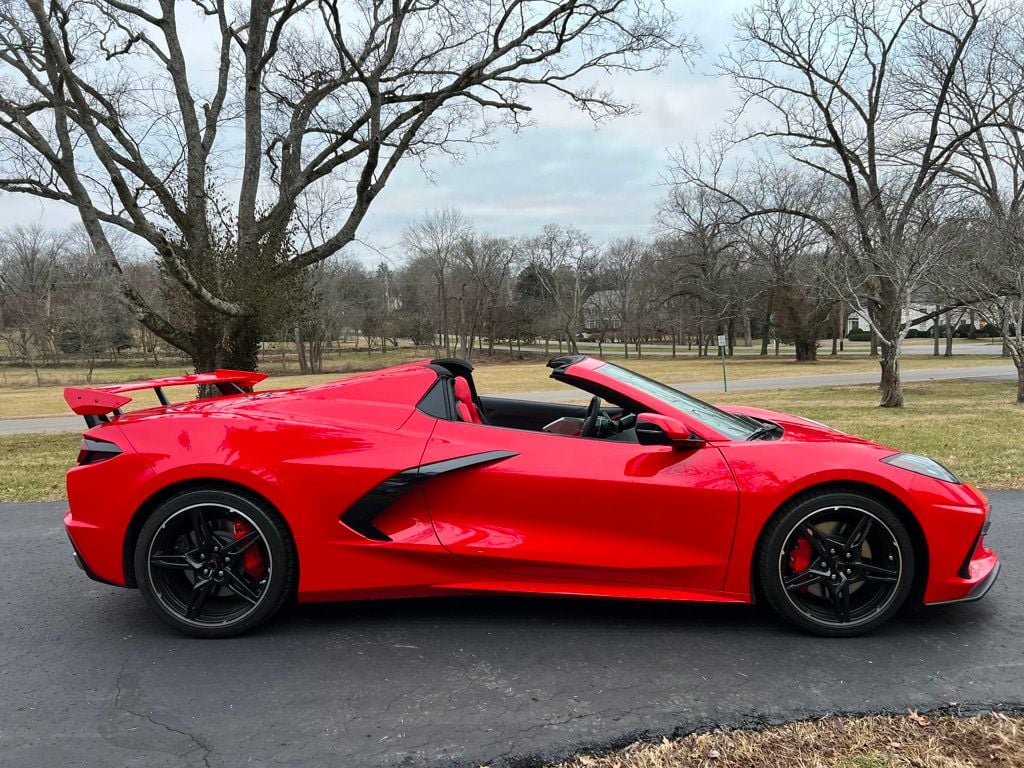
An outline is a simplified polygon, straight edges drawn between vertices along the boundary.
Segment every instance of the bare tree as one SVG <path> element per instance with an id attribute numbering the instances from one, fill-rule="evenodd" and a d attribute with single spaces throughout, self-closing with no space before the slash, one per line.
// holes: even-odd
<path id="1" fill-rule="evenodd" d="M 526 257 L 534 269 L 534 275 L 551 304 L 558 330 L 572 353 L 578 352 L 578 344 L 585 302 L 597 288 L 599 249 L 587 235 L 574 228 L 551 224 L 545 226 L 541 235 L 531 238 L 524 243 Z"/>
<path id="2" fill-rule="evenodd" d="M 725 147 L 719 138 L 689 150 L 681 150 L 671 158 L 667 178 L 669 189 L 657 216 L 658 227 L 665 236 L 660 242 L 662 259 L 666 260 L 674 294 L 687 300 L 697 320 L 698 354 L 707 354 L 713 337 L 722 333 L 729 337 L 731 347 L 733 322 L 738 311 L 739 294 L 737 278 L 741 265 L 742 228 L 740 224 L 744 210 L 736 196 L 735 189 L 740 180 L 737 168 L 728 166 Z"/>
<path id="3" fill-rule="evenodd" d="M 949 282 L 956 287 L 979 317 L 998 332 L 1017 369 L 1018 386 L 1016 402 L 1024 405 L 1024 218 L 1019 214 L 1000 219 L 993 215 L 980 218 L 976 225 L 975 237 L 964 251 L 954 270 L 945 273 Z"/>
<path id="4" fill-rule="evenodd" d="M 54 292 L 62 278 L 60 269 L 64 254 L 64 235 L 35 226 L 27 227 L 16 226 L 0 234 L 0 335 L 4 339 L 13 358 L 33 369 L 37 383 L 41 385 L 40 366 L 48 362 L 56 362 L 60 351 L 57 341 L 57 319 L 54 309 Z"/>
<path id="5" fill-rule="evenodd" d="M 1018 14 L 1005 14 L 1000 23 L 984 29 L 984 44 L 966 58 L 952 83 L 951 107 L 958 120 L 982 126 L 963 145 L 946 174 L 952 187 L 967 199 L 971 233 L 953 265 L 936 275 L 936 291 L 957 294 L 991 327 L 997 329 L 1018 371 L 1017 403 L 1024 403 L 1024 22 Z M 995 125 L 984 125 L 985 117 L 992 112 L 1000 116 Z M 951 318 L 947 320 L 948 340 L 952 338 Z"/>
<path id="6" fill-rule="evenodd" d="M 407 254 L 411 257 L 419 260 L 432 277 L 436 302 L 432 313 L 437 336 L 437 344 L 447 357 L 455 356 L 455 345 L 449 334 L 450 329 L 449 312 L 449 293 L 451 272 L 463 240 L 471 231 L 470 225 L 457 209 L 447 208 L 430 213 L 423 221 L 408 226 L 403 234 L 403 245 Z"/>
<path id="7" fill-rule="evenodd" d="M 852 298 L 866 312 L 881 344 L 881 406 L 898 407 L 904 403 L 898 364 L 910 303 L 931 269 L 945 254 L 934 246 L 945 244 L 939 235 L 941 178 L 967 140 L 983 127 L 999 121 L 995 105 L 983 106 L 971 121 L 960 120 L 950 108 L 953 82 L 981 27 L 997 21 L 975 0 L 882 0 L 870 3 L 855 0 L 763 0 L 736 18 L 738 41 L 720 65 L 741 92 L 747 113 L 768 114 L 767 122 L 749 132 L 746 139 L 765 139 L 795 162 L 831 181 L 836 191 L 837 220 L 798 208 L 781 211 L 815 221 L 845 254 L 849 264 L 846 283 Z"/>
<path id="8" fill-rule="evenodd" d="M 675 17 L 661 5 L 613 0 L 501 0 L 417 1 L 261 0 L 239 5 L 220 0 L 126 2 L 119 0 L 10 0 L 0 5 L 0 189 L 75 205 L 93 245 L 111 269 L 140 322 L 189 355 L 200 369 L 219 364 L 254 367 L 264 302 L 274 297 L 280 282 L 351 244 L 369 209 L 403 160 L 441 152 L 458 154 L 464 145 L 482 140 L 501 120 L 518 127 L 536 90 L 553 90 L 596 119 L 628 112 L 630 106 L 587 80 L 587 76 L 659 68 L 672 53 L 690 54 L 694 43 L 674 30 Z M 165 271 L 202 309 L 203 322 L 182 328 L 124 279 L 123 267 L 108 240 L 105 225 L 129 231 L 153 249 Z M 315 244 L 296 248 L 290 228 L 315 188 L 333 181 L 345 206 Z M 213 72 L 186 57 L 187 37 L 210 40 Z"/>

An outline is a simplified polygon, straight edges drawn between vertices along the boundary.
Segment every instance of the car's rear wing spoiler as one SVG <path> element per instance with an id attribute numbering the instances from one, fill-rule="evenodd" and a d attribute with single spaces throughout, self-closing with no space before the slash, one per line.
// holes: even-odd
<path id="1" fill-rule="evenodd" d="M 170 377 L 91 388 L 68 387 L 64 391 L 64 398 L 73 412 L 84 417 L 87 425 L 91 427 L 110 420 L 111 415 L 120 416 L 123 407 L 133 399 L 122 393 L 152 389 L 160 404 L 165 406 L 170 404 L 163 390 L 167 387 L 184 386 L 213 385 L 223 394 L 233 394 L 251 391 L 255 385 L 267 378 L 267 374 L 247 371 L 219 370 L 213 372 Z"/>

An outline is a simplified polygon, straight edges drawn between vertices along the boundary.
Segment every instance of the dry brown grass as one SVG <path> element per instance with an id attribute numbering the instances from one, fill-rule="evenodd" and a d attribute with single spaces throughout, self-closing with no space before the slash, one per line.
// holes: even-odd
<path id="1" fill-rule="evenodd" d="M 823 356 L 815 363 L 798 363 L 790 358 L 743 356 L 727 360 L 728 380 L 747 380 L 751 379 L 853 373 L 875 373 L 879 370 L 878 361 L 866 355 L 834 357 Z M 615 362 L 659 381 L 674 384 L 702 381 L 720 381 L 722 376 L 721 360 L 717 358 L 689 358 L 648 357 L 626 360 L 611 358 Z M 559 388 L 549 377 L 551 371 L 538 361 L 529 363 L 492 366 L 482 366 L 473 374 L 480 392 L 497 394 L 553 390 Z M 915 370 L 952 367 L 970 367 L 982 365 L 1007 365 L 1008 361 L 992 355 L 965 355 L 949 358 L 922 356 L 907 356 L 901 360 L 902 370 Z"/>
<path id="2" fill-rule="evenodd" d="M 658 744 L 639 743 L 602 757 L 581 756 L 562 764 L 560 768 L 983 768 L 1018 768 L 1024 765 L 1024 717 L 997 713 L 974 717 L 928 716 L 909 713 L 900 716 L 837 717 L 787 724 L 762 730 L 735 730 L 696 734 L 675 740 L 665 740 Z"/>
<path id="3" fill-rule="evenodd" d="M 706 396 L 716 402 L 743 403 L 803 415 L 902 450 L 931 456 L 945 463 L 965 480 L 985 488 L 1024 488 L 1024 445 L 1019 436 L 1024 433 L 1024 407 L 1013 404 L 1014 382 L 951 381 L 947 382 L 918 382 L 906 384 L 907 406 L 903 409 L 879 409 L 877 388 L 867 386 L 795 389 L 770 392 L 731 393 Z M 50 500 L 63 497 L 63 475 L 77 454 L 78 433 L 0 435 L 0 501 Z"/>
<path id="4" fill-rule="evenodd" d="M 46 368 L 42 375 L 46 386 L 36 386 L 34 374 L 27 368 L 0 366 L 0 419 L 66 415 L 68 411 L 62 397 L 63 387 L 71 385 L 87 386 L 83 370 L 74 368 Z M 788 358 L 745 356 L 728 360 L 728 376 L 732 380 L 878 371 L 877 361 L 867 356 L 850 356 L 832 358 L 825 356 L 815 363 L 798 363 Z M 296 374 L 294 365 L 284 370 L 271 359 L 263 368 L 271 375 L 261 389 L 304 386 L 339 379 L 360 371 L 376 369 L 431 356 L 429 351 L 404 348 L 387 354 L 353 353 L 343 359 L 330 359 L 328 372 L 313 376 Z M 543 355 L 533 355 L 528 361 L 509 363 L 504 356 L 492 360 L 482 355 L 474 362 L 478 367 L 475 375 L 480 392 L 498 394 L 551 390 L 559 387 L 549 379 L 550 370 L 543 364 Z M 717 359 L 648 357 L 623 361 L 627 366 L 648 376 L 673 384 L 721 379 L 721 362 Z M 95 370 L 91 386 L 188 373 L 185 368 L 110 367 Z M 1005 365 L 1006 361 L 991 355 L 961 355 L 951 358 L 935 358 L 928 356 L 907 356 L 902 363 L 905 370 L 986 365 Z M 167 390 L 172 401 L 180 401 L 195 396 L 193 388 Z M 142 406 L 156 403 L 151 395 L 139 394 Z"/>

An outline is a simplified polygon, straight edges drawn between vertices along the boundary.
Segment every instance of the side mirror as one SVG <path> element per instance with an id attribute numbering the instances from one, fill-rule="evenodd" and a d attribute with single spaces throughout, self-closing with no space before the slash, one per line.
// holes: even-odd
<path id="1" fill-rule="evenodd" d="M 637 421 L 635 429 L 638 441 L 641 445 L 668 445 L 681 449 L 696 449 L 704 446 L 706 441 L 690 432 L 681 422 L 674 418 L 654 413 L 642 413 L 637 416 Z"/>

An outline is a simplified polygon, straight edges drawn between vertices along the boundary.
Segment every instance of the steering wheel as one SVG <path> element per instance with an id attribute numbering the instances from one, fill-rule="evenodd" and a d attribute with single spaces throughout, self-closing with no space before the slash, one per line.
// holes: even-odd
<path id="1" fill-rule="evenodd" d="M 601 413 L 601 401 L 599 397 L 594 396 L 589 403 L 587 413 L 581 429 L 580 436 L 584 438 L 591 438 L 597 436 L 597 429 L 598 419 Z"/>

